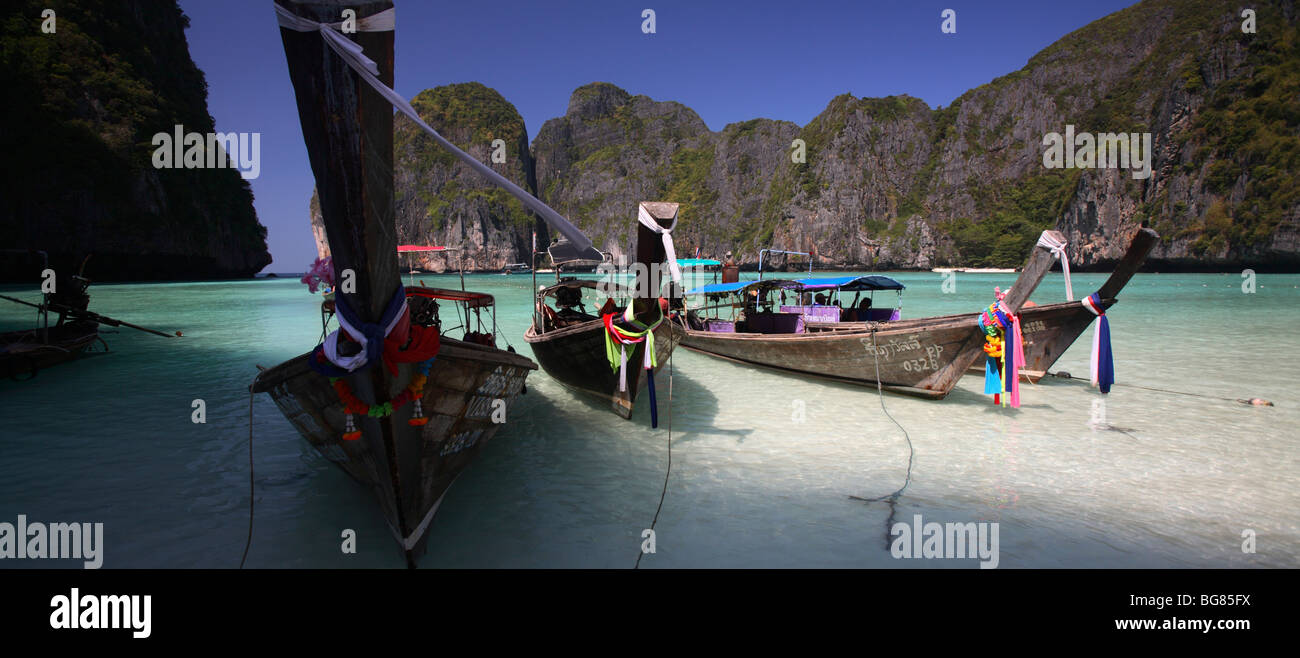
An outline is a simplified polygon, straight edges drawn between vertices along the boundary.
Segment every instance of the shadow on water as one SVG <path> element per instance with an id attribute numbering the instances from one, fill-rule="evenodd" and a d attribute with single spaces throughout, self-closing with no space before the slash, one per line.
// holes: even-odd
<path id="1" fill-rule="evenodd" d="M 707 429 L 709 433 L 743 437 L 751 433 L 753 429 L 724 429 L 711 426 L 719 411 L 719 399 L 709 388 L 689 376 L 683 374 L 680 368 L 673 369 L 662 367 L 655 377 L 658 424 L 660 429 L 666 429 L 671 415 L 675 432 Z M 590 393 L 569 387 L 539 370 L 541 376 L 547 377 L 554 386 L 543 395 L 565 396 L 594 414 L 602 414 L 615 421 L 630 423 L 649 429 L 651 420 L 650 395 L 647 388 L 641 388 L 631 418 L 625 420 L 620 418 L 612 411 L 610 402 Z"/>

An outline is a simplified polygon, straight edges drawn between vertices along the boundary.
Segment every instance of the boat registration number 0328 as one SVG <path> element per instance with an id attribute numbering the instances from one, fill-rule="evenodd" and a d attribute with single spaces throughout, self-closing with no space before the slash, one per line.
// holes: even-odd
<path id="1" fill-rule="evenodd" d="M 939 366 L 939 357 L 943 351 L 943 345 L 931 345 L 926 347 L 926 355 L 915 359 L 906 360 L 902 362 L 903 369 L 908 372 L 921 372 L 931 370 L 937 370 Z"/>

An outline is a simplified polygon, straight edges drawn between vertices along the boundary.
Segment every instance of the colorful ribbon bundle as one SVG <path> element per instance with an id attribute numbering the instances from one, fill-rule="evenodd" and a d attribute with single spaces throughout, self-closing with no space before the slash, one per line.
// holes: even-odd
<path id="1" fill-rule="evenodd" d="M 342 438 L 346 440 L 355 440 L 360 438 L 361 432 L 357 429 L 353 419 L 354 414 L 377 418 L 387 417 L 409 402 L 413 404 L 412 417 L 407 421 L 410 426 L 421 426 L 427 424 L 429 419 L 423 415 L 422 402 L 423 390 L 427 381 L 427 376 L 436 357 L 431 357 L 416 366 L 416 372 L 406 388 L 394 399 L 381 404 L 371 405 L 365 403 L 353 394 L 346 382 L 340 378 L 329 378 L 345 408 L 345 428 Z"/>
<path id="2" fill-rule="evenodd" d="M 604 314 L 606 356 L 612 368 L 619 370 L 619 392 L 627 392 L 627 377 L 626 373 L 627 361 L 626 346 L 644 342 L 643 366 L 647 371 L 647 384 L 650 397 L 652 427 L 657 427 L 657 408 L 654 381 L 654 369 L 657 365 L 653 332 L 663 321 L 662 305 L 655 303 L 660 312 L 656 321 L 648 326 L 643 325 L 635 320 L 633 312 L 633 302 L 629 303 L 623 314 L 623 322 L 642 329 L 637 331 L 622 328 L 613 322 L 617 313 Z"/>
<path id="3" fill-rule="evenodd" d="M 328 335 L 323 343 L 317 346 L 308 358 L 308 365 L 315 371 L 329 378 L 345 407 L 345 423 L 344 440 L 355 440 L 361 436 L 352 419 L 354 413 L 378 418 L 387 416 L 408 402 L 414 402 L 414 416 L 407 422 L 415 427 L 427 423 L 420 401 L 429 370 L 440 349 L 440 336 L 438 326 L 428 327 L 410 323 L 410 313 L 404 288 L 400 284 L 378 323 L 363 323 L 342 295 L 337 297 L 336 306 L 340 327 Z M 342 377 L 364 371 L 381 360 L 392 375 L 398 375 L 397 363 L 420 363 L 410 383 L 396 398 L 382 404 L 368 405 L 353 394 Z M 339 352 L 339 342 L 347 340 L 362 344 L 362 350 L 350 356 Z"/>
<path id="4" fill-rule="evenodd" d="M 1094 293 L 1081 301 L 1082 305 L 1098 317 L 1094 334 L 1093 347 L 1090 362 L 1091 384 L 1098 387 L 1103 394 L 1107 394 L 1114 382 L 1114 368 L 1110 337 L 1110 330 L 1104 307 L 1098 293 Z"/>
<path id="5" fill-rule="evenodd" d="M 986 365 L 985 370 L 985 393 L 993 395 L 995 404 L 1008 404 L 1017 409 L 1020 405 L 1019 369 L 1024 364 L 1023 341 L 1019 315 L 1010 313 L 1002 301 L 1006 293 L 995 287 L 997 299 L 980 314 L 978 322 L 985 336 Z"/>

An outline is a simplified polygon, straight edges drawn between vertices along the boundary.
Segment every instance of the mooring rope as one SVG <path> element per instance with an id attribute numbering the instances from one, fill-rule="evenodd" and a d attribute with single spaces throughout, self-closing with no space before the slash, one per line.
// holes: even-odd
<path id="1" fill-rule="evenodd" d="M 1130 384 L 1115 383 L 1111 386 L 1121 386 L 1157 392 L 1189 396 L 1215 400 L 1234 402 L 1246 405 L 1273 406 L 1272 402 L 1258 398 L 1245 399 L 1233 398 L 1204 394 Z M 1065 371 L 1059 371 L 1050 375 L 1057 378 L 1082 381 L 1091 383 L 1090 378 L 1076 377 Z"/>
<path id="2" fill-rule="evenodd" d="M 663 488 L 661 492 L 661 496 L 650 529 L 653 535 L 664 501 L 671 471 L 672 459 L 672 418 L 673 384 L 672 352 L 676 350 L 670 350 L 668 357 L 669 381 L 669 391 L 667 425 L 667 447 L 668 461 Z M 638 569 L 642 556 L 646 553 L 639 549 L 634 569 Z M 669 332 L 670 348 L 672 339 L 671 326 Z M 648 338 L 653 341 L 653 333 Z M 653 377 L 653 370 L 649 375 Z"/>
<path id="3" fill-rule="evenodd" d="M 253 450 L 253 411 L 254 393 L 250 384 L 249 393 L 249 477 L 250 495 L 249 522 L 246 542 L 240 564 L 239 569 L 243 568 L 250 548 L 253 529 L 254 509 L 254 473 Z"/>
<path id="4" fill-rule="evenodd" d="M 885 543 L 887 548 L 889 544 L 890 532 L 895 517 L 897 500 L 909 484 L 914 462 L 914 446 L 906 429 L 891 415 L 886 407 L 879 367 L 879 354 L 876 348 L 876 329 L 873 325 L 871 332 L 879 401 L 883 412 L 903 433 L 909 448 L 909 457 L 905 480 L 901 488 L 888 495 L 872 498 L 865 498 L 849 495 L 850 499 L 869 503 L 887 500 L 890 511 L 885 523 L 886 528 Z"/>

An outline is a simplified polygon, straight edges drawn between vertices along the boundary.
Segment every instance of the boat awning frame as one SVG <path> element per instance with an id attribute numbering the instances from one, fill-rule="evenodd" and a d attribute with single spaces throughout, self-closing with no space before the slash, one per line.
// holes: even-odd
<path id="1" fill-rule="evenodd" d="M 786 289 L 797 290 L 802 288 L 798 281 L 778 279 L 767 279 L 765 280 L 754 280 L 726 283 L 710 284 L 696 288 L 686 292 L 685 296 L 720 294 L 742 294 L 746 289 L 755 288 L 778 289 Z"/>
<path id="2" fill-rule="evenodd" d="M 855 276 L 849 276 L 818 278 L 808 278 L 796 280 L 804 290 L 821 290 L 833 288 L 848 292 L 887 290 L 903 291 L 906 286 L 892 278 L 881 275 L 875 275 Z"/>
<path id="3" fill-rule="evenodd" d="M 684 268 L 691 267 L 713 267 L 723 265 L 720 261 L 709 259 L 685 258 L 687 259 L 676 259 L 679 266 Z"/>
<path id="4" fill-rule="evenodd" d="M 602 292 L 609 291 L 615 292 L 619 297 L 626 297 L 630 291 L 628 287 L 612 281 L 572 278 L 565 278 L 554 284 L 540 290 L 538 295 L 545 296 L 553 296 L 558 289 L 571 288 L 596 289 Z"/>
<path id="5" fill-rule="evenodd" d="M 416 287 L 408 287 L 407 292 L 408 296 L 417 296 L 441 300 L 465 303 L 467 308 L 481 308 L 494 306 L 494 297 L 490 294 L 438 288 Z"/>

